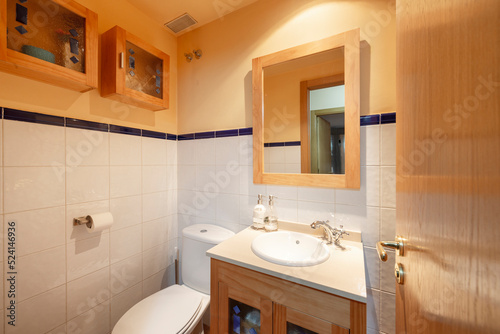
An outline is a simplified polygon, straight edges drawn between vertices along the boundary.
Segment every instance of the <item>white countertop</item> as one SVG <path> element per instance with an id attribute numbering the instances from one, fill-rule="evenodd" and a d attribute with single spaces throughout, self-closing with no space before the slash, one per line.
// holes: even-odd
<path id="1" fill-rule="evenodd" d="M 254 238 L 261 234 L 272 233 L 253 229 L 249 227 L 207 251 L 209 257 L 263 273 L 307 286 L 339 296 L 365 303 L 367 298 L 365 276 L 363 246 L 361 242 L 342 240 L 341 244 L 347 249 L 342 250 L 334 245 L 329 245 L 331 253 L 329 259 L 321 264 L 305 267 L 293 267 L 275 264 L 264 260 L 255 255 L 251 249 L 251 244 Z"/>

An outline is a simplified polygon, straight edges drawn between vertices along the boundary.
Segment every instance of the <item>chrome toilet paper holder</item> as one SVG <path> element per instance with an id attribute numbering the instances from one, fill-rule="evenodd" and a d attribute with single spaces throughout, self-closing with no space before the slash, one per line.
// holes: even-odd
<path id="1" fill-rule="evenodd" d="M 84 225 L 85 225 L 89 228 L 91 227 L 92 223 L 92 218 L 88 215 L 86 216 L 78 217 L 73 219 L 73 226 Z"/>

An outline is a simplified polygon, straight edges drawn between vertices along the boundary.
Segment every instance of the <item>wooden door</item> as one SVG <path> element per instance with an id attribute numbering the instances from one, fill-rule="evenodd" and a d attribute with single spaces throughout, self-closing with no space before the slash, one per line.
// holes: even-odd
<path id="1" fill-rule="evenodd" d="M 317 131 L 317 136 L 318 146 L 317 144 L 318 152 L 318 174 L 330 174 L 331 172 L 332 157 L 331 150 L 331 127 L 329 122 L 320 117 L 316 117 Z"/>
<path id="2" fill-rule="evenodd" d="M 500 0 L 397 0 L 397 11 L 397 233 L 406 239 L 405 254 L 395 259 L 405 267 L 405 284 L 397 286 L 396 301 L 397 333 L 500 333 L 500 325 L 500 73 Z"/>

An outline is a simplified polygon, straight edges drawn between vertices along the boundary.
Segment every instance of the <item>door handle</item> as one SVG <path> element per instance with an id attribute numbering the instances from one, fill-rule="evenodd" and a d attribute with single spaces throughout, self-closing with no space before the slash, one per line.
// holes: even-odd
<path id="1" fill-rule="evenodd" d="M 398 255 L 403 256 L 404 256 L 404 240 L 401 236 L 396 236 L 394 241 L 380 241 L 376 243 L 376 247 L 379 258 L 381 261 L 386 262 L 387 260 L 387 254 L 385 250 L 384 251 L 384 247 L 395 249 Z"/>
<path id="2" fill-rule="evenodd" d="M 120 52 L 120 56 L 118 57 L 120 57 L 119 61 L 120 69 L 123 69 L 124 67 L 124 52 Z"/>

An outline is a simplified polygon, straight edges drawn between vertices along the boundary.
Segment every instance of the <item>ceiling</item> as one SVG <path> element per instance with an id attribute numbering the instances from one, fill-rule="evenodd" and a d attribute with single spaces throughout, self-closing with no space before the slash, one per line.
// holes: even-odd
<path id="1" fill-rule="evenodd" d="M 258 0 L 126 0 L 139 9 L 154 20 L 163 25 L 168 22 L 186 13 L 190 14 L 198 23 L 180 32 L 175 35 L 181 35 L 186 32 L 197 28 L 222 17 L 257 1 Z"/>

